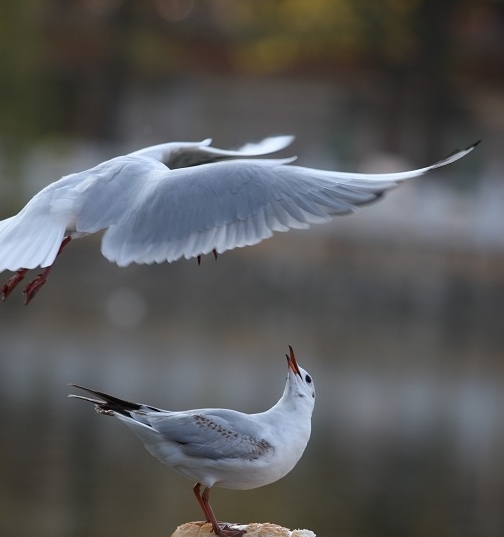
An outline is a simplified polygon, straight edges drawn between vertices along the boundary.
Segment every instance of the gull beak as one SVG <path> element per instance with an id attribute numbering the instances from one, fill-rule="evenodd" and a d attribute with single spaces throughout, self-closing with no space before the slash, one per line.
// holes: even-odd
<path id="1" fill-rule="evenodd" d="M 288 366 L 292 371 L 295 375 L 301 376 L 297 362 L 292 348 L 289 344 L 289 355 L 286 354 L 287 362 L 288 362 Z"/>

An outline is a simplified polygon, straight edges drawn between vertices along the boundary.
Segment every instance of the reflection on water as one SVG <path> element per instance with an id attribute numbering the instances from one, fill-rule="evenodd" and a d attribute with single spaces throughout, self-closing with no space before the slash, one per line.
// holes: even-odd
<path id="1" fill-rule="evenodd" d="M 124 425 L 92 412 L 88 405 L 66 399 L 69 382 L 76 382 L 132 399 L 174 410 L 202 406 L 227 406 L 250 412 L 263 410 L 277 400 L 283 389 L 285 370 L 283 355 L 289 342 L 294 346 L 300 363 L 313 374 L 318 389 L 312 441 L 297 468 L 284 481 L 253 491 L 214 490 L 213 505 L 220 518 L 241 521 L 272 521 L 292 527 L 309 527 L 319 535 L 378 536 L 496 536 L 504 534 L 502 503 L 504 495 L 503 349 L 504 261 L 501 255 L 385 243 L 359 244 L 312 232 L 281 236 L 252 249 L 227 253 L 216 262 L 208 256 L 199 268 L 196 262 L 119 269 L 100 258 L 94 238 L 81 241 L 57 265 L 46 287 L 26 309 L 17 293 L 0 307 L 0 397 L 4 408 L 0 458 L 0 534 L 15 537 L 168 535 L 178 523 L 201 518 L 190 488 L 192 484 L 152 458 Z"/>

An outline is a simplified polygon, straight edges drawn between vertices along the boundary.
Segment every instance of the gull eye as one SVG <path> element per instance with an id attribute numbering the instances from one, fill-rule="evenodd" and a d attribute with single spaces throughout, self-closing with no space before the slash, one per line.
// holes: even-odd
<path id="1" fill-rule="evenodd" d="M 310 376 L 310 375 L 307 374 L 305 377 L 305 381 L 309 384 L 313 381 L 312 380 Z"/>

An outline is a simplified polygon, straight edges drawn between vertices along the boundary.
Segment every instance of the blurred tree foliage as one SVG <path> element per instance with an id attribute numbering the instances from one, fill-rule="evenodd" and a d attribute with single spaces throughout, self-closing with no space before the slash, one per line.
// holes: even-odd
<path id="1" fill-rule="evenodd" d="M 56 107 L 49 104 L 51 100 L 51 85 L 44 68 L 46 50 L 44 38 L 39 22 L 43 2 L 39 0 L 8 1 L 1 1 L 0 31 L 0 126 L 2 139 L 7 142 L 36 135 L 50 127 Z"/>
<path id="2" fill-rule="evenodd" d="M 114 118 L 127 88 L 136 85 L 164 83 L 172 77 L 186 73 L 227 73 L 254 76 L 312 76 L 343 79 L 345 73 L 372 68 L 395 86 L 388 104 L 395 109 L 401 105 L 402 95 L 413 87 L 423 94 L 434 113 L 450 102 L 451 86 L 461 71 L 467 72 L 489 48 L 501 58 L 504 45 L 501 4 L 489 0 L 325 0 L 2 0 L 0 24 L 0 136 L 3 141 L 13 143 L 52 133 L 107 138 L 114 137 Z M 491 45 L 481 47 L 489 25 L 495 37 Z M 493 76 L 498 63 L 492 62 Z"/>
<path id="3" fill-rule="evenodd" d="M 328 62 L 345 65 L 359 63 L 368 56 L 380 57 L 389 63 L 401 62 L 412 56 L 418 46 L 413 28 L 421 0 L 378 0 L 374 2 L 342 0 L 315 0 L 311 2 L 300 0 L 280 0 L 269 3 L 256 5 L 252 2 L 246 2 L 254 15 L 248 20 L 255 21 L 255 26 L 247 25 L 255 30 L 255 39 L 243 40 L 236 55 L 238 65 L 242 70 L 273 71 L 286 71 L 299 64 L 307 68 L 314 65 L 327 68 Z"/>

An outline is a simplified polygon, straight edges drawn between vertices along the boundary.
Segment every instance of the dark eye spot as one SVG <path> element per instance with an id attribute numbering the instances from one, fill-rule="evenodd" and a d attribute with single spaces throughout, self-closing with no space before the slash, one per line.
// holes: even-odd
<path id="1" fill-rule="evenodd" d="M 307 374 L 305 377 L 305 380 L 309 385 L 312 381 L 311 377 Z"/>

